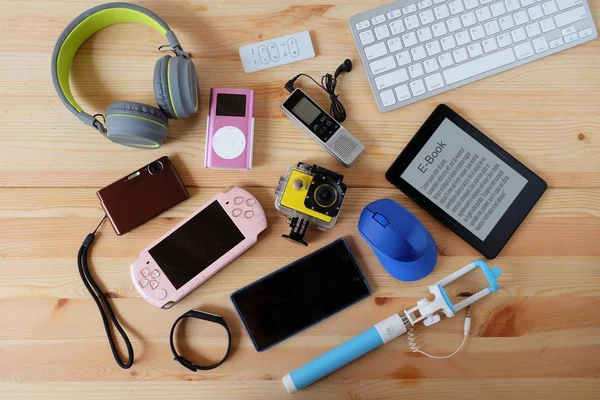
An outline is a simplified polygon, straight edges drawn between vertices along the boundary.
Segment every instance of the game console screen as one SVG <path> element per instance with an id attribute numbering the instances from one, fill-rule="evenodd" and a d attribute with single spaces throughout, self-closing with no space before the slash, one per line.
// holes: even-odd
<path id="1" fill-rule="evenodd" d="M 222 116 L 245 117 L 246 113 L 246 95 L 234 94 L 219 93 L 217 95 L 217 99 L 216 116 Z"/>
<path id="2" fill-rule="evenodd" d="M 245 237 L 225 211 L 218 201 L 214 201 L 202 211 L 196 215 L 158 244 L 149 250 L 150 254 L 177 290 L 245 239 Z"/>

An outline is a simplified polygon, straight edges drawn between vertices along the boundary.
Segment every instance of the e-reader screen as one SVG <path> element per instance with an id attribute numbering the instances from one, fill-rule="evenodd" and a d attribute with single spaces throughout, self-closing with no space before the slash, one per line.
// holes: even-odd
<path id="1" fill-rule="evenodd" d="M 501 159 L 446 117 L 400 176 L 424 196 L 482 241 L 486 239 L 508 209 L 528 183 L 526 179 Z"/>

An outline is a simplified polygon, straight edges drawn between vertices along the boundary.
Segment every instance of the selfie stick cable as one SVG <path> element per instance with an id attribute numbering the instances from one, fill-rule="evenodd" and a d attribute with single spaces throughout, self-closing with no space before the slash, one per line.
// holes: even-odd
<path id="1" fill-rule="evenodd" d="M 86 288 L 95 302 L 100 312 L 109 343 L 115 360 L 120 367 L 124 369 L 129 369 L 132 365 L 134 361 L 134 352 L 130 340 L 115 315 L 107 298 L 101 289 L 93 279 L 88 267 L 88 251 L 94 242 L 96 233 L 106 218 L 106 214 L 93 232 L 87 235 L 80 248 L 78 254 L 78 269 L 82 280 Z M 128 358 L 126 362 L 122 361 L 119 354 L 109 325 L 108 318 L 111 320 L 115 328 L 119 333 L 123 339 L 127 348 Z"/>

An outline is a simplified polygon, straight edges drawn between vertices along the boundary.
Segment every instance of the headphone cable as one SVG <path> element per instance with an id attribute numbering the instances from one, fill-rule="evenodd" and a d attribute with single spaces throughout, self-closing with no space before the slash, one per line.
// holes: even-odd
<path id="1" fill-rule="evenodd" d="M 328 73 L 322 76 L 321 83 L 318 82 L 308 74 L 300 73 L 286 83 L 285 87 L 290 93 L 294 91 L 294 84 L 296 80 L 302 76 L 307 77 L 327 93 L 331 101 L 330 108 L 330 113 L 334 118 L 337 121 L 341 123 L 346 119 L 346 111 L 340 100 L 338 99 L 339 95 L 335 93 L 337 82 L 337 78 Z"/>

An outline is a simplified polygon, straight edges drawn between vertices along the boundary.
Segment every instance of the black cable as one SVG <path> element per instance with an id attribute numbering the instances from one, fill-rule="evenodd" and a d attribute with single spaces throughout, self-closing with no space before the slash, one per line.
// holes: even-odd
<path id="1" fill-rule="evenodd" d="M 82 280 L 86 288 L 95 302 L 100 312 L 109 343 L 115 360 L 120 367 L 124 369 L 128 369 L 133 365 L 134 359 L 133 349 L 130 341 L 127 335 L 117 319 L 108 300 L 103 292 L 93 279 L 89 270 L 87 261 L 88 251 L 94 242 L 96 233 L 106 218 L 106 214 L 94 231 L 87 235 L 80 248 L 78 254 L 78 269 Z M 122 361 L 118 352 L 109 324 L 106 313 L 123 339 L 127 348 L 128 358 L 127 362 Z"/>
<path id="2" fill-rule="evenodd" d="M 337 78 L 334 76 L 328 73 L 322 76 L 321 83 L 318 82 L 309 75 L 302 73 L 300 73 L 286 83 L 285 88 L 291 93 L 294 89 L 293 85 L 299 77 L 303 76 L 307 77 L 324 90 L 328 95 L 331 101 L 330 108 L 330 115 L 332 115 L 335 120 L 341 123 L 346 119 L 346 111 L 340 100 L 338 99 L 339 95 L 335 93 L 337 82 Z"/>

